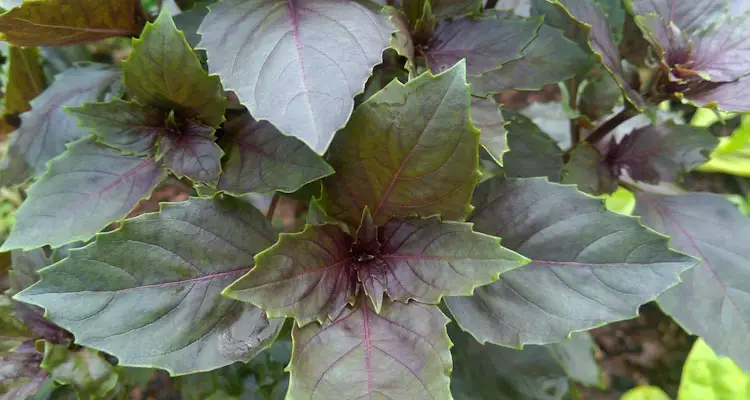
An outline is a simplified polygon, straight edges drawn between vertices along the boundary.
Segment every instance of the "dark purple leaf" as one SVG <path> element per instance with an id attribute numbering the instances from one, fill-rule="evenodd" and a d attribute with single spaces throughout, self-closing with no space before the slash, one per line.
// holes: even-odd
<path id="1" fill-rule="evenodd" d="M 478 75 L 497 68 L 509 61 L 519 58 L 522 50 L 535 37 L 542 20 L 538 18 L 526 20 L 517 18 L 502 20 L 491 18 L 480 19 L 464 17 L 442 22 L 438 26 L 432 40 L 423 52 L 428 66 L 433 73 L 438 73 L 448 69 L 462 59 L 466 60 L 467 75 Z"/>
<path id="2" fill-rule="evenodd" d="M 442 314 L 437 306 L 417 303 L 386 302 L 380 313 L 376 312 L 365 298 L 360 298 L 356 307 L 348 309 L 337 319 L 322 326 L 310 324 L 302 328 L 295 326 L 293 332 L 294 346 L 289 370 L 291 375 L 288 397 L 311 399 L 360 399 L 364 398 L 427 400 L 451 398 L 449 387 L 449 376 L 452 366 L 450 351 L 451 343 L 446 331 L 447 318 Z"/>
<path id="3" fill-rule="evenodd" d="M 685 125 L 676 125 L 672 123 L 667 123 L 657 127 L 650 125 L 636 130 L 626 136 L 610 150 L 606 157 L 608 165 L 616 171 L 626 171 L 628 176 L 636 180 L 654 184 L 664 181 L 672 182 L 677 180 L 682 172 L 687 172 L 707 161 L 711 152 L 716 146 L 718 141 L 707 129 Z"/>
<path id="4" fill-rule="evenodd" d="M 224 131 L 220 142 L 227 155 L 223 164 L 223 169 L 218 188 L 239 195 L 250 193 L 267 193 L 275 191 L 292 192 L 310 182 L 332 174 L 333 170 L 325 161 L 296 138 L 283 135 L 267 121 L 256 121 L 247 113 L 224 124 Z"/>
<path id="5" fill-rule="evenodd" d="M 654 232 L 640 224 L 638 219 L 606 211 L 602 200 L 580 193 L 571 186 L 551 183 L 542 178 L 514 179 L 492 178 L 479 185 L 472 200 L 476 208 L 470 219 L 477 231 L 501 237 L 505 246 L 532 259 L 530 264 L 503 274 L 495 283 L 477 288 L 472 297 L 447 297 L 446 302 L 459 325 L 480 341 L 517 347 L 526 344 L 543 344 L 561 341 L 573 331 L 585 330 L 613 321 L 632 318 L 640 306 L 679 282 L 680 273 L 694 266 L 697 260 L 669 249 L 668 238 Z"/>
<path id="6" fill-rule="evenodd" d="M 188 121 L 178 130 L 162 136 L 159 142 L 159 151 L 157 156 L 163 164 L 179 177 L 187 177 L 194 182 L 204 182 L 214 187 L 218 181 L 221 169 L 220 160 L 224 153 L 220 147 L 215 143 L 214 129 L 194 121 Z"/>
<path id="7" fill-rule="evenodd" d="M 46 89 L 42 94 L 31 101 L 32 109 L 21 115 L 21 127 L 9 136 L 9 151 L 0 168 L 0 178 L 4 185 L 18 184 L 33 176 L 39 177 L 46 169 L 46 162 L 64 152 L 66 144 L 89 134 L 86 130 L 76 126 L 76 119 L 65 112 L 63 107 L 80 105 L 85 102 L 100 100 L 105 89 L 119 78 L 120 72 L 113 69 L 106 69 L 96 66 L 69 69 L 57 76 L 53 84 Z"/>
<path id="8" fill-rule="evenodd" d="M 135 207 L 139 200 L 148 196 L 153 188 L 166 176 L 166 171 L 151 157 L 123 156 L 116 150 L 95 142 L 89 138 L 74 142 L 63 155 L 49 164 L 49 171 L 29 188 L 28 197 L 17 211 L 14 228 L 2 247 L 3 251 L 14 249 L 31 249 L 49 245 L 56 247 L 79 240 L 87 240 L 109 224 L 124 217 Z"/>
<path id="9" fill-rule="evenodd" d="M 404 302 L 415 300 L 424 303 L 438 304 L 443 296 L 470 296 L 475 288 L 496 281 L 499 275 L 528 263 L 527 259 L 502 247 L 498 238 L 473 232 L 471 224 L 458 222 L 443 222 L 437 217 L 423 219 L 409 218 L 391 220 L 377 230 L 380 248 L 373 258 L 358 265 L 358 275 L 365 291 L 379 312 L 384 290 L 391 300 Z"/>
<path id="10" fill-rule="evenodd" d="M 149 106 L 143 106 L 137 103 L 125 101 L 118 99 L 105 103 L 86 103 L 79 107 L 68 108 L 67 111 L 78 118 L 79 126 L 89 130 L 96 135 L 98 141 L 119 150 L 125 155 L 153 155 L 157 137 L 165 132 L 166 113 L 162 111 Z"/>
<path id="11" fill-rule="evenodd" d="M 347 304 L 353 304 L 355 300 L 356 278 L 356 270 L 353 266 L 354 261 L 350 252 L 352 241 L 337 225 L 327 224 L 326 225 L 308 226 L 302 233 L 282 234 L 278 242 L 257 256 L 255 268 L 224 290 L 224 296 L 254 304 L 265 310 L 270 317 L 293 317 L 301 327 L 314 321 L 322 322 L 336 319 Z"/>
<path id="12" fill-rule="evenodd" d="M 699 265 L 681 275 L 682 283 L 662 294 L 657 300 L 661 308 L 689 332 L 700 336 L 719 354 L 732 357 L 745 371 L 750 370 L 750 347 L 746 346 L 750 338 L 750 280 L 746 279 L 750 272 L 750 248 L 747 244 L 747 239 L 750 235 L 750 219 L 739 212 L 735 205 L 726 200 L 722 195 L 705 193 L 693 193 L 675 196 L 665 196 L 636 191 L 636 213 L 642 217 L 644 222 L 654 229 L 672 237 L 671 246 L 702 259 Z"/>

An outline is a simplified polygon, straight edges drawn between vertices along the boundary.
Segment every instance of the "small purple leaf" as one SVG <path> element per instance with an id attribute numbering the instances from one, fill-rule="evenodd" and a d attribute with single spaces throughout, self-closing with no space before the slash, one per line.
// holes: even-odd
<path id="1" fill-rule="evenodd" d="M 417 303 L 386 302 L 380 313 L 376 312 L 365 298 L 360 298 L 356 307 L 348 309 L 334 321 L 321 326 L 313 323 L 301 328 L 295 326 L 293 330 L 294 347 L 289 369 L 291 376 L 288 397 L 313 400 L 379 398 L 421 400 L 450 399 L 449 376 L 452 366 L 450 350 L 451 343 L 446 330 L 447 319 L 436 306 Z"/>
<path id="2" fill-rule="evenodd" d="M 179 132 L 171 131 L 167 135 L 163 135 L 159 142 L 159 151 L 157 156 L 163 164 L 179 177 L 187 177 L 194 182 L 203 182 L 215 186 L 218 181 L 221 169 L 220 162 L 223 152 L 215 142 L 214 129 L 194 121 L 186 121 Z"/>
<path id="3" fill-rule="evenodd" d="M 707 161 L 711 152 L 716 146 L 718 141 L 707 129 L 685 125 L 676 125 L 672 123 L 667 123 L 657 127 L 649 125 L 638 129 L 626 136 L 610 150 L 606 157 L 608 165 L 617 171 L 627 171 L 628 176 L 636 180 L 658 185 L 659 181 L 675 182 L 681 173 L 689 171 Z"/>
<path id="4" fill-rule="evenodd" d="M 710 107 L 715 106 L 725 111 L 734 112 L 742 112 L 750 110 L 750 74 L 733 82 L 721 83 L 712 83 L 706 82 L 694 89 L 685 93 L 685 97 L 697 105 L 700 106 Z"/>
<path id="5" fill-rule="evenodd" d="M 314 321 L 322 322 L 335 319 L 347 305 L 355 302 L 356 275 L 350 250 L 352 239 L 335 225 L 328 225 L 309 226 L 301 233 L 281 234 L 279 241 L 256 257 L 256 267 L 224 290 L 223 294 L 234 299 L 251 303 L 265 310 L 270 317 L 294 317 L 300 327 Z"/>
<path id="6" fill-rule="evenodd" d="M 655 13 L 663 17 L 667 26 L 673 23 L 677 28 L 690 35 L 710 24 L 718 16 L 726 12 L 727 0 L 630 0 L 629 2 L 634 15 L 643 15 Z"/>
<path id="7" fill-rule="evenodd" d="M 706 79 L 715 82 L 730 82 L 750 74 L 750 17 L 746 15 L 741 17 L 727 19 L 718 26 L 705 32 L 701 32 L 693 37 L 692 60 L 689 69 L 707 76 Z"/>

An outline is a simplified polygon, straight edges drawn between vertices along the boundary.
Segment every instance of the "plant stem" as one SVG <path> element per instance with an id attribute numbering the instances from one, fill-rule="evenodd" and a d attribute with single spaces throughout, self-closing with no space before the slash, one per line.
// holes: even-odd
<path id="1" fill-rule="evenodd" d="M 577 99 L 578 85 L 575 76 L 568 81 L 568 88 L 569 106 L 571 110 L 577 110 Z M 574 147 L 580 141 L 580 130 L 579 125 L 577 119 L 570 119 L 571 142 Z"/>
<path id="2" fill-rule="evenodd" d="M 266 216 L 266 218 L 269 222 L 272 221 L 280 198 L 279 192 L 275 192 L 268 210 Z"/>
<path id="3" fill-rule="evenodd" d="M 637 114 L 634 109 L 626 105 L 625 108 L 613 117 L 602 124 L 585 139 L 590 144 L 594 145 L 600 141 L 621 124 Z"/>

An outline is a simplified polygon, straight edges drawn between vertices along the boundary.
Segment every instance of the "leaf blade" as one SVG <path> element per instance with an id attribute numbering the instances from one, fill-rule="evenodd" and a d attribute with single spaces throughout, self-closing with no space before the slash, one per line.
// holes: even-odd
<path id="1" fill-rule="evenodd" d="M 496 178 L 481 183 L 473 199 L 477 208 L 471 219 L 478 231 L 493 234 L 503 238 L 505 246 L 532 259 L 531 264 L 502 275 L 495 283 L 476 289 L 474 297 L 450 297 L 445 300 L 457 322 L 479 340 L 511 346 L 552 343 L 562 340 L 572 332 L 589 329 L 607 322 L 629 318 L 636 314 L 638 307 L 679 282 L 679 273 L 696 264 L 693 258 L 672 251 L 666 246 L 667 238 L 645 228 L 636 219 L 606 211 L 602 201 L 583 195 L 570 186 L 549 183 L 542 179 L 504 180 Z"/>
<path id="2" fill-rule="evenodd" d="M 370 208 L 375 225 L 380 225 L 391 217 L 440 214 L 446 219 L 463 219 L 470 209 L 469 198 L 479 176 L 477 169 L 479 132 L 472 125 L 469 113 L 470 97 L 465 79 L 465 64 L 461 62 L 449 70 L 435 77 L 428 72 L 405 84 L 394 81 L 356 109 L 349 122 L 333 142 L 327 160 L 337 173 L 323 180 L 322 203 L 329 215 L 355 226 L 359 223 L 364 207 Z M 393 126 L 399 126 L 399 136 L 393 134 Z"/>
<path id="3" fill-rule="evenodd" d="M 383 396 L 393 398 L 425 399 L 450 398 L 448 374 L 451 369 L 450 341 L 445 326 L 448 320 L 437 307 L 413 302 L 407 305 L 395 302 L 386 302 L 380 314 L 376 313 L 365 299 L 360 299 L 358 306 L 353 309 L 349 309 L 336 320 L 321 327 L 313 323 L 303 328 L 294 327 L 293 334 L 294 345 L 290 367 L 291 376 L 288 397 L 292 399 L 361 398 L 365 396 Z M 314 339 L 317 345 L 309 346 Z M 408 357 L 398 357 L 406 352 Z"/>
<path id="4" fill-rule="evenodd" d="M 392 29 L 386 17 L 373 13 L 355 2 L 344 3 L 333 0 L 308 1 L 303 6 L 295 1 L 281 0 L 229 0 L 212 6 L 199 31 L 202 37 L 199 47 L 207 51 L 209 71 L 219 75 L 227 90 L 233 90 L 255 118 L 269 121 L 284 133 L 297 137 L 321 155 L 328 147 L 335 131 L 345 124 L 352 111 L 354 94 L 361 91 L 372 68 L 380 62 L 382 50 L 388 46 Z M 227 41 L 229 36 L 248 38 L 244 41 Z M 324 37 L 338 39 L 335 41 L 319 40 Z M 275 78 L 261 79 L 271 73 Z"/>
<path id="5" fill-rule="evenodd" d="M 40 282 L 15 297 L 20 300 L 44 307 L 49 318 L 75 334 L 77 343 L 107 352 L 117 357 L 122 365 L 159 367 L 177 375 L 214 369 L 240 360 L 247 361 L 274 339 L 281 324 L 277 319 L 269 321 L 260 309 L 219 296 L 222 288 L 253 266 L 253 255 L 274 241 L 275 234 L 261 213 L 246 203 L 229 198 L 220 200 L 200 199 L 164 205 L 160 213 L 146 214 L 126 221 L 116 231 L 98 235 L 96 241 L 82 249 L 72 251 L 69 257 L 44 271 Z"/>

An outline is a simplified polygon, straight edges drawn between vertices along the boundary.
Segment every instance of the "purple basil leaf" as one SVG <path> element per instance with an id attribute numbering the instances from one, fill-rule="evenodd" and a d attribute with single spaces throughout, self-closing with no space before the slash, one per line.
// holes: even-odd
<path id="1" fill-rule="evenodd" d="M 8 238 L 2 245 L 2 251 L 13 249 L 31 249 L 48 245 L 56 247 L 79 240 L 87 240 L 109 224 L 126 216 L 137 204 L 139 200 L 148 196 L 153 188 L 166 176 L 166 171 L 151 157 L 122 156 L 119 151 L 95 142 L 91 137 L 74 142 L 63 155 L 50 162 L 48 172 L 30 187 L 27 198 L 16 213 L 15 224 Z"/>
<path id="2" fill-rule="evenodd" d="M 606 211 L 602 200 L 582 194 L 570 186 L 551 183 L 543 179 L 511 179 L 494 178 L 479 184 L 472 202 L 477 207 L 470 219 L 477 231 L 501 237 L 505 246 L 532 259 L 530 264 L 504 274 L 495 283 L 475 289 L 473 297 L 448 297 L 446 301 L 457 323 L 480 341 L 517 347 L 526 344 L 543 344 L 561 341 L 574 331 L 586 330 L 610 322 L 632 318 L 640 306 L 679 282 L 679 274 L 695 265 L 697 260 L 669 249 L 668 238 L 652 231 L 640 224 L 638 219 Z"/>
<path id="3" fill-rule="evenodd" d="M 690 35 L 714 22 L 718 16 L 726 12 L 727 0 L 628 0 L 631 9 L 635 15 L 643 15 L 655 13 L 663 17 L 667 27 L 672 23 L 682 31 Z"/>
<path id="4" fill-rule="evenodd" d="M 270 317 L 293 317 L 301 327 L 314 321 L 321 322 L 337 318 L 344 308 L 355 301 L 356 273 L 350 251 L 352 239 L 336 225 L 328 224 L 315 226 L 307 226 L 303 233 L 281 234 L 278 242 L 257 256 L 255 268 L 225 289 L 224 294 L 229 297 L 254 304 L 266 311 Z"/>
<path id="5" fill-rule="evenodd" d="M 617 176 L 613 174 L 612 170 L 604 158 L 597 149 L 589 144 L 584 142 L 577 145 L 569 154 L 569 160 L 564 166 L 561 173 L 561 183 L 566 184 L 575 184 L 580 191 L 595 195 L 608 194 L 616 190 L 618 185 Z"/>
<path id="6" fill-rule="evenodd" d="M 452 368 L 450 349 L 451 343 L 446 331 L 447 319 L 436 306 L 417 303 L 386 302 L 378 314 L 366 299 L 361 297 L 356 307 L 348 309 L 337 319 L 322 326 L 311 324 L 301 328 L 295 326 L 293 332 L 294 347 L 289 368 L 291 375 L 288 397 L 312 399 L 347 399 L 380 398 L 420 400 L 447 399 L 451 397 L 449 387 L 449 374 Z"/>
<path id="7" fill-rule="evenodd" d="M 219 77 L 209 75 L 203 68 L 198 58 L 187 42 L 183 33 L 177 29 L 169 12 L 164 9 L 154 23 L 147 23 L 139 38 L 133 40 L 133 50 L 127 60 L 123 61 L 124 85 L 131 91 L 139 102 L 164 110 L 174 110 L 184 117 L 196 118 L 206 125 L 216 128 L 223 122 L 227 101 L 224 96 Z"/>
<path id="8" fill-rule="evenodd" d="M 590 48 L 599 58 L 602 64 L 613 77 L 623 91 L 625 98 L 637 108 L 643 108 L 643 100 L 640 96 L 627 82 L 621 62 L 621 57 L 606 16 L 599 5 L 590 1 L 576 0 L 547 0 L 557 8 L 559 12 L 567 13 L 571 24 L 580 24 L 584 29 Z"/>
<path id="9" fill-rule="evenodd" d="M 165 132 L 165 122 L 167 113 L 149 106 L 143 106 L 134 102 L 124 101 L 118 98 L 106 103 L 87 103 L 78 107 L 71 107 L 66 110 L 78 119 L 80 127 L 87 129 L 95 135 L 98 141 L 108 146 L 118 149 L 124 155 L 153 155 L 157 137 Z"/>
<path id="10" fill-rule="evenodd" d="M 692 62 L 689 66 L 690 70 L 698 72 L 708 80 L 715 82 L 729 82 L 750 74 L 750 14 L 741 17 L 725 19 L 716 27 L 700 33 L 693 37 Z"/>
<path id="11" fill-rule="evenodd" d="M 617 84 L 610 75 L 602 71 L 601 73 L 588 79 L 581 93 L 578 108 L 579 112 L 584 115 L 592 121 L 596 121 L 604 118 L 612 114 L 621 97 L 621 92 Z"/>
<path id="12" fill-rule="evenodd" d="M 610 149 L 607 155 L 607 163 L 616 170 L 620 171 L 625 170 L 632 179 L 658 185 L 660 181 L 675 182 L 681 173 L 689 171 L 706 162 L 711 152 L 716 146 L 718 141 L 707 129 L 685 125 L 676 125 L 672 123 L 667 123 L 657 127 L 650 125 L 636 130 L 623 138 L 620 142 Z"/>
<path id="13" fill-rule="evenodd" d="M 220 160 L 224 153 L 220 147 L 215 142 L 214 129 L 194 121 L 187 121 L 179 132 L 172 132 L 159 138 L 159 151 L 157 156 L 164 165 L 178 177 L 186 177 L 195 182 L 202 182 L 213 186 L 217 184 L 221 169 Z"/>
<path id="14" fill-rule="evenodd" d="M 462 219 L 469 213 L 471 193 L 479 177 L 477 169 L 479 133 L 471 122 L 469 106 L 470 97 L 465 78 L 465 63 L 462 61 L 448 71 L 436 76 L 427 72 L 405 84 L 394 81 L 358 107 L 344 129 L 337 134 L 328 154 L 328 161 L 337 173 L 323 180 L 322 204 L 328 215 L 357 227 L 365 205 L 369 208 L 376 225 L 381 225 L 392 217 L 416 215 L 428 216 L 438 214 L 447 219 Z"/>
<path id="15" fill-rule="evenodd" d="M 503 114 L 507 121 L 509 151 L 503 155 L 503 165 L 506 176 L 513 178 L 525 177 L 546 176 L 552 181 L 559 181 L 563 162 L 563 153 L 556 142 L 536 125 L 527 117 L 514 111 L 503 110 Z"/>
<path id="16" fill-rule="evenodd" d="M 502 247 L 498 238 L 474 232 L 471 224 L 459 222 L 444 222 L 436 217 L 423 219 L 417 218 L 407 218 L 391 220 L 378 229 L 380 254 L 358 267 L 358 274 L 366 293 L 373 301 L 375 308 L 379 312 L 384 289 L 391 300 L 405 302 L 413 300 L 423 303 L 437 304 L 445 296 L 470 296 L 477 287 L 496 281 L 499 275 L 528 263 L 528 259 Z"/>
<path id="17" fill-rule="evenodd" d="M 438 25 L 432 40 L 423 52 L 427 65 L 434 74 L 447 70 L 462 59 L 466 59 L 466 74 L 471 75 L 478 75 L 497 68 L 509 61 L 519 58 L 524 47 L 534 39 L 543 19 L 537 18 L 528 20 L 517 18 L 502 20 L 491 18 L 480 19 L 465 17 L 442 22 Z"/>
<path id="18" fill-rule="evenodd" d="M 503 118 L 498 105 L 493 99 L 488 98 L 471 97 L 471 115 L 473 123 L 480 131 L 480 143 L 498 164 L 502 165 L 503 154 L 508 150 L 507 139 L 507 132 Z"/>
<path id="19" fill-rule="evenodd" d="M 53 83 L 40 95 L 31 101 L 32 110 L 21 114 L 21 127 L 9 136 L 9 150 L 0 168 L 0 179 L 4 185 L 18 184 L 33 176 L 38 177 L 46 170 L 46 162 L 64 152 L 67 143 L 88 135 L 86 130 L 77 126 L 75 118 L 64 111 L 63 107 L 79 105 L 86 102 L 99 100 L 104 91 L 120 77 L 119 70 L 106 69 L 97 65 L 70 69 L 58 75 Z"/>
<path id="20" fill-rule="evenodd" d="M 700 336 L 719 354 L 732 357 L 745 371 L 750 370 L 750 348 L 745 345 L 750 339 L 750 305 L 747 300 L 750 293 L 750 282 L 745 278 L 750 272 L 750 249 L 745 238 L 750 237 L 750 219 L 740 213 L 734 205 L 718 194 L 696 193 L 674 196 L 664 196 L 636 191 L 636 214 L 642 216 L 644 222 L 656 230 L 672 237 L 671 245 L 677 249 L 702 259 L 699 265 L 681 275 L 682 283 L 662 294 L 657 300 L 661 308 L 689 332 Z"/>
<path id="21" fill-rule="evenodd" d="M 489 93 L 498 92 L 510 89 L 527 90 L 539 90 L 545 85 L 562 81 L 579 74 L 588 69 L 592 63 L 591 57 L 585 53 L 574 43 L 565 37 L 559 30 L 543 24 L 539 29 L 538 34 L 530 44 L 523 49 L 520 57 L 503 64 L 500 68 L 486 72 L 479 76 L 470 77 L 473 93 Z"/>
<path id="22" fill-rule="evenodd" d="M 401 10 L 391 7 L 385 7 L 383 13 L 388 16 L 395 31 L 391 34 L 390 47 L 400 55 L 407 59 L 405 69 L 416 76 L 415 53 L 415 49 L 407 18 Z"/>
<path id="23" fill-rule="evenodd" d="M 694 90 L 685 93 L 685 97 L 697 105 L 707 107 L 717 107 L 722 110 L 732 112 L 742 112 L 750 110 L 750 74 L 733 82 L 721 83 L 704 83 Z"/>
<path id="24" fill-rule="evenodd" d="M 455 17 L 468 14 L 478 13 L 482 8 L 483 4 L 483 0 L 430 0 L 431 7 L 436 18 L 441 18 Z"/>
<path id="25" fill-rule="evenodd" d="M 255 118 L 268 120 L 286 134 L 296 136 L 318 153 L 324 153 L 337 130 L 346 123 L 352 112 L 354 95 L 361 91 L 373 67 L 380 62 L 383 49 L 388 46 L 393 28 L 386 17 L 373 12 L 354 1 L 326 0 L 312 0 L 301 3 L 278 0 L 225 0 L 210 7 L 210 12 L 204 19 L 199 32 L 203 36 L 199 47 L 207 51 L 209 71 L 220 75 L 226 90 L 233 90 Z"/>
<path id="26" fill-rule="evenodd" d="M 332 174 L 333 170 L 325 161 L 296 138 L 285 136 L 267 121 L 256 121 L 248 114 L 244 114 L 225 123 L 224 130 L 220 143 L 227 154 L 223 163 L 223 169 L 218 188 L 237 195 L 243 195 L 251 192 L 260 193 L 269 193 L 274 191 L 293 192 L 308 183 Z"/>
<path id="27" fill-rule="evenodd" d="M 80 345 L 102 350 L 116 357 L 123 366 L 146 366 L 164 369 L 173 374 L 184 374 L 215 369 L 239 361 L 248 361 L 272 342 L 281 326 L 281 320 L 268 320 L 261 310 L 250 305 L 222 297 L 221 290 L 252 267 L 254 255 L 274 242 L 277 236 L 262 214 L 247 203 L 227 196 L 220 199 L 197 199 L 164 205 L 161 211 L 126 220 L 116 231 L 98 235 L 95 242 L 81 249 L 71 251 L 70 257 L 40 272 L 42 280 L 14 297 L 18 300 L 45 307 L 49 319 L 72 332 Z"/>

